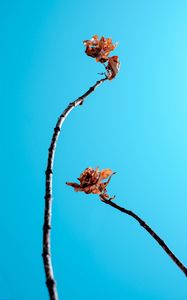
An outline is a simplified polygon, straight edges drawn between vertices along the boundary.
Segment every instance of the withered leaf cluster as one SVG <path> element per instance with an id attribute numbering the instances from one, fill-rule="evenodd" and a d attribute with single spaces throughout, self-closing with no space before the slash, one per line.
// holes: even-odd
<path id="1" fill-rule="evenodd" d="M 97 194 L 99 195 L 101 200 L 105 199 L 106 200 L 111 200 L 111 199 L 107 193 L 107 189 L 106 188 L 110 181 L 113 174 L 114 176 L 115 172 L 113 172 L 109 169 L 104 169 L 100 171 L 98 167 L 95 169 L 88 167 L 83 171 L 78 179 L 80 183 L 68 182 L 66 182 L 66 184 L 73 187 L 76 192 L 81 191 L 86 193 L 87 194 Z M 108 180 L 104 182 L 103 182 L 106 178 Z"/>
<path id="2" fill-rule="evenodd" d="M 112 80 L 117 74 L 119 72 L 120 64 L 118 56 L 113 56 L 109 57 L 110 52 L 114 50 L 116 48 L 117 44 L 113 44 L 111 38 L 107 38 L 103 37 L 99 40 L 99 37 L 96 35 L 94 35 L 91 40 L 85 40 L 84 43 L 85 47 L 86 45 L 86 49 L 85 51 L 87 55 L 92 57 L 96 59 L 96 61 L 101 63 L 103 64 L 108 61 L 107 67 L 105 64 L 105 67 L 107 71 L 107 76 L 109 80 Z"/>

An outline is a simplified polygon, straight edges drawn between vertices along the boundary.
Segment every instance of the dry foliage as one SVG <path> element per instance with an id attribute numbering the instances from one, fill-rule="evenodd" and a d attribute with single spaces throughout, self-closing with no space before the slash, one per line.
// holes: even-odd
<path id="1" fill-rule="evenodd" d="M 116 48 L 117 44 L 113 44 L 111 38 L 107 38 L 103 37 L 99 40 L 99 37 L 96 35 L 94 35 L 91 40 L 86 40 L 85 39 L 84 44 L 86 47 L 85 53 L 89 56 L 95 58 L 97 62 L 99 62 L 103 64 L 107 62 L 109 63 L 106 65 L 104 65 L 107 72 L 106 76 L 107 76 L 109 80 L 112 80 L 118 74 L 120 66 L 120 64 L 118 56 L 115 56 L 109 57 L 110 52 L 114 50 Z"/>
<path id="2" fill-rule="evenodd" d="M 90 167 L 88 168 L 87 168 L 83 171 L 78 179 L 80 183 L 68 182 L 66 182 L 66 184 L 73 187 L 76 192 L 81 191 L 86 193 L 87 194 L 97 194 L 99 195 L 101 200 L 105 199 L 106 200 L 110 200 L 114 198 L 115 197 L 110 198 L 107 192 L 106 188 L 110 181 L 113 174 L 114 176 L 115 172 L 113 172 L 109 169 L 104 169 L 100 171 L 98 167 L 94 169 Z M 108 180 L 104 182 L 102 181 L 106 179 L 108 178 Z"/>

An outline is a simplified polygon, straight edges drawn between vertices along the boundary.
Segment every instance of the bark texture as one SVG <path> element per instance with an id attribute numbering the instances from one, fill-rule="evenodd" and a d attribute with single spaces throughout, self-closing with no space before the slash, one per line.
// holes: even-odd
<path id="1" fill-rule="evenodd" d="M 46 280 L 46 284 L 49 292 L 50 300 L 58 300 L 58 295 L 54 275 L 51 257 L 51 245 L 50 236 L 51 228 L 52 206 L 52 186 L 53 168 L 55 152 L 56 146 L 62 125 L 70 112 L 78 105 L 82 105 L 86 98 L 88 96 L 101 84 L 109 78 L 106 77 L 96 82 L 89 90 L 76 100 L 70 103 L 60 116 L 56 124 L 48 151 L 48 156 L 47 167 L 45 172 L 46 176 L 45 187 L 45 209 L 44 214 L 43 237 L 43 252 L 42 254 L 45 272 Z"/>
<path id="2" fill-rule="evenodd" d="M 152 230 L 150 226 L 146 224 L 146 222 L 133 212 L 120 206 L 113 202 L 105 199 L 106 198 L 102 198 L 102 201 L 107 204 L 120 211 L 130 216 L 136 220 L 156 241 L 169 256 L 180 269 L 187 277 L 187 269 L 182 263 L 174 254 L 169 248 L 163 240 Z"/>

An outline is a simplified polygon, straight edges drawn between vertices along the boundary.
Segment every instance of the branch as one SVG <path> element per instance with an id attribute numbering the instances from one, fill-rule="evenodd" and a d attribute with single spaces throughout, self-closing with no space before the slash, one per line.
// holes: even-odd
<path id="1" fill-rule="evenodd" d="M 187 277 L 187 269 L 181 262 L 174 254 L 169 248 L 163 240 L 152 230 L 150 226 L 145 223 L 140 217 L 133 212 L 122 207 L 111 201 L 107 200 L 103 197 L 102 196 L 102 201 L 107 204 L 120 211 L 130 216 L 140 223 L 140 225 L 151 235 L 162 248 L 169 256 L 174 262 L 181 270 Z"/>
<path id="2" fill-rule="evenodd" d="M 44 214 L 43 237 L 43 252 L 42 254 L 45 272 L 46 280 L 46 284 L 49 292 L 50 300 L 58 300 L 58 295 L 54 276 L 52 263 L 51 256 L 51 248 L 50 235 L 51 227 L 52 205 L 52 184 L 53 168 L 55 152 L 56 146 L 62 125 L 70 112 L 77 106 L 83 104 L 85 100 L 91 93 L 95 91 L 96 88 L 106 80 L 109 78 L 105 77 L 94 84 L 89 90 L 76 100 L 73 102 L 71 102 L 60 116 L 57 121 L 48 151 L 48 157 L 47 166 L 45 174 L 46 174 L 45 189 L 45 210 Z"/>

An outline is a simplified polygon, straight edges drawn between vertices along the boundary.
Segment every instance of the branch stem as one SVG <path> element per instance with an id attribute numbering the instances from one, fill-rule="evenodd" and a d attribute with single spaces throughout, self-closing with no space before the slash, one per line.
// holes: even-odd
<path id="1" fill-rule="evenodd" d="M 94 84 L 89 90 L 76 100 L 70 103 L 60 116 L 55 126 L 51 141 L 50 146 L 48 150 L 48 155 L 47 166 L 45 174 L 46 175 L 45 186 L 45 209 L 44 214 L 43 237 L 43 252 L 42 254 L 46 279 L 46 284 L 48 289 L 50 300 L 58 300 L 58 294 L 55 281 L 52 263 L 51 254 L 51 243 L 50 239 L 52 210 L 52 190 L 53 168 L 55 151 L 58 139 L 62 125 L 70 112 L 78 105 L 82 105 L 87 97 L 92 93 L 93 93 L 98 86 L 109 78 L 105 77 Z"/>
<path id="2" fill-rule="evenodd" d="M 163 240 L 152 230 L 150 226 L 146 224 L 146 222 L 137 215 L 134 212 L 124 208 L 111 201 L 105 200 L 107 199 L 102 198 L 102 202 L 109 205 L 118 210 L 130 216 L 136 220 L 155 240 L 169 256 L 173 261 L 187 277 L 187 269 L 182 263 L 174 254 L 169 248 Z"/>

